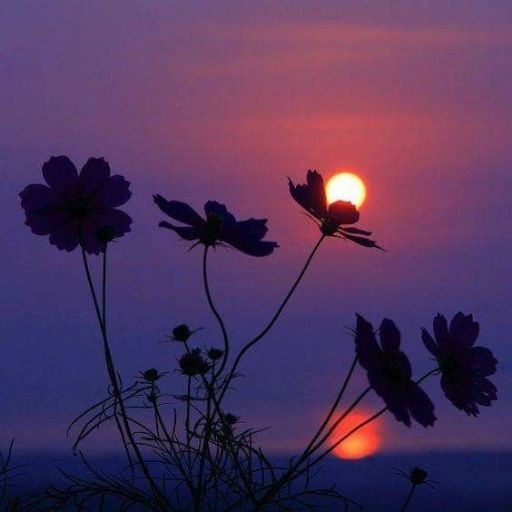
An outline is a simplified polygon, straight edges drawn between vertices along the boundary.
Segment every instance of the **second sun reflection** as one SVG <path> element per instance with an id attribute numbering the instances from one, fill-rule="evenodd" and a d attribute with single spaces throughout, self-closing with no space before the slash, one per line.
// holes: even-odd
<path id="1" fill-rule="evenodd" d="M 382 426 L 381 421 L 376 420 L 357 431 L 333 449 L 332 455 L 342 459 L 359 459 L 373 455 L 378 451 L 382 444 Z M 329 438 L 329 444 L 332 446 L 355 427 L 367 419 L 373 413 L 366 411 L 354 411 L 345 418 L 341 423 L 333 432 Z M 339 414 L 330 421 L 332 426 L 340 416 Z"/>

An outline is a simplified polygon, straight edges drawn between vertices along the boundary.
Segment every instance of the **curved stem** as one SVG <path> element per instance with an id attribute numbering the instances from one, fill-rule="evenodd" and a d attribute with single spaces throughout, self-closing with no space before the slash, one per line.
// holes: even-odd
<path id="1" fill-rule="evenodd" d="M 354 359 L 347 375 L 326 417 L 317 431 L 295 464 L 292 465 L 280 479 L 276 486 L 277 487 L 281 487 L 286 482 L 293 477 L 295 472 L 304 462 L 313 453 L 322 445 L 324 441 L 344 418 L 357 404 L 362 399 L 369 389 L 364 392 L 341 418 L 337 420 L 334 426 L 322 440 L 322 441 L 315 446 L 315 443 L 320 436 L 332 417 L 347 387 L 353 373 L 358 360 L 357 354 Z M 267 499 L 265 496 L 271 496 L 274 492 L 274 488 L 271 488 L 262 499 L 262 503 Z"/>
<path id="2" fill-rule="evenodd" d="M 401 509 L 401 512 L 405 512 L 411 500 L 416 487 L 415 483 L 414 485 L 413 483 L 409 492 L 405 502 Z"/>
<path id="3" fill-rule="evenodd" d="M 388 407 L 386 406 L 353 428 L 311 462 L 308 462 L 307 467 L 300 470 L 294 474 L 288 474 L 288 472 L 280 479 L 278 483 L 271 487 L 259 501 L 254 511 L 260 510 L 266 504 L 267 500 L 289 481 L 297 478 L 320 462 L 348 438 L 363 427 L 372 422 L 387 411 Z M 322 446 L 335 429 L 361 401 L 372 388 L 368 386 L 359 396 L 354 402 L 335 423 L 316 445 L 312 448 L 311 453 L 313 453 Z M 437 368 L 427 373 L 415 382 L 418 384 L 430 376 L 440 372 Z"/>
<path id="4" fill-rule="evenodd" d="M 325 237 L 325 235 L 322 235 L 311 251 L 301 271 L 284 299 L 271 319 L 262 331 L 255 337 L 244 345 L 236 358 L 225 382 L 218 402 L 220 402 L 224 396 L 231 382 L 242 359 L 247 352 L 249 350 L 268 333 L 278 319 L 303 277 Z"/>
<path id="5" fill-rule="evenodd" d="M 357 354 L 354 359 L 347 375 L 340 390 L 327 415 L 320 427 L 304 451 L 303 454 L 299 460 L 303 460 L 308 457 L 309 453 L 311 449 L 314 445 L 316 441 L 320 436 L 325 428 L 328 424 L 336 410 L 345 392 L 349 382 L 355 369 L 358 359 Z"/>
<path id="6" fill-rule="evenodd" d="M 214 377 L 213 381 L 214 383 L 216 379 L 222 372 L 227 363 L 229 354 L 229 340 L 226 328 L 224 322 L 213 301 L 210 290 L 207 269 L 207 258 L 209 246 L 205 245 L 203 256 L 202 268 L 203 272 L 203 280 L 205 292 L 210 309 L 216 318 L 222 333 L 224 346 L 224 352 L 222 362 L 219 367 L 219 368 Z"/>
<path id="7" fill-rule="evenodd" d="M 162 503 L 163 497 L 150 474 L 147 466 L 132 433 L 123 399 L 121 393 L 113 360 L 108 341 L 106 329 L 106 322 L 102 316 L 92 278 L 85 250 L 81 244 L 82 258 L 89 287 L 93 301 L 95 310 L 103 341 L 105 361 L 107 367 L 107 371 L 112 387 L 115 399 L 119 406 L 125 432 L 146 480 L 155 498 L 159 504 L 159 509 L 164 510 Z M 103 299 L 105 302 L 106 294 L 106 250 L 105 248 L 103 267 L 103 278 L 102 289 Z M 106 311 L 106 307 L 104 303 L 101 310 Z M 120 430 L 121 435 L 124 440 L 124 433 Z"/>

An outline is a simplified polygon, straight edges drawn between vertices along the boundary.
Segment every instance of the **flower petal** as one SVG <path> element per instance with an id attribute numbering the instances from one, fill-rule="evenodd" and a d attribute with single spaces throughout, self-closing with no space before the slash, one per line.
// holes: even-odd
<path id="1" fill-rule="evenodd" d="M 91 218 L 94 224 L 94 233 L 95 237 L 98 229 L 105 226 L 111 227 L 115 233 L 115 237 L 118 238 L 131 231 L 130 225 L 132 224 L 132 220 L 130 216 L 122 210 L 114 209 L 106 209 L 94 213 L 94 214 Z"/>
<path id="2" fill-rule="evenodd" d="M 238 250 L 246 254 L 259 257 L 270 255 L 279 245 L 275 242 L 261 240 L 265 235 L 268 230 L 266 226 L 267 219 L 248 219 L 248 220 L 225 225 L 222 231 L 222 240 Z"/>
<path id="3" fill-rule="evenodd" d="M 179 201 L 168 201 L 162 195 L 157 194 L 152 197 L 154 197 L 154 201 L 160 209 L 163 212 L 172 218 L 180 222 L 193 226 L 203 225 L 204 221 L 197 212 L 187 204 Z"/>
<path id="4" fill-rule="evenodd" d="M 21 199 L 21 205 L 23 209 L 30 211 L 35 211 L 40 212 L 46 210 L 55 208 L 63 204 L 63 200 L 55 194 L 52 189 L 45 185 L 41 184 L 33 184 L 28 186 L 18 195 Z"/>
<path id="5" fill-rule="evenodd" d="M 289 177 L 289 191 L 295 201 L 316 217 L 321 219 L 325 218 L 327 211 L 327 203 L 324 182 L 322 176 L 315 170 L 308 170 L 307 177 L 307 184 L 301 185 L 294 185 Z"/>
<path id="6" fill-rule="evenodd" d="M 487 376 L 492 375 L 496 372 L 497 360 L 494 356 L 491 350 L 485 347 L 477 346 L 471 348 L 471 356 L 473 361 L 473 365 L 477 366 L 480 375 Z"/>
<path id="7" fill-rule="evenodd" d="M 80 239 L 79 236 L 79 228 L 78 224 L 75 220 L 71 219 L 66 222 L 62 223 L 59 227 L 52 230 L 49 235 L 50 244 L 55 245 L 60 250 L 65 250 L 69 252 L 73 251 L 79 244 Z"/>
<path id="8" fill-rule="evenodd" d="M 378 364 L 380 359 L 381 350 L 377 342 L 372 324 L 365 320 L 361 315 L 357 314 L 357 322 L 355 338 L 356 352 L 361 366 L 368 370 Z"/>
<path id="9" fill-rule="evenodd" d="M 445 343 L 448 337 L 448 327 L 446 319 L 444 316 L 438 313 L 433 321 L 433 328 L 434 336 L 438 344 L 441 345 Z"/>
<path id="10" fill-rule="evenodd" d="M 439 355 L 439 349 L 436 343 L 428 331 L 424 328 L 422 328 L 421 332 L 421 336 L 424 344 L 427 349 L 430 353 L 436 357 Z"/>
<path id="11" fill-rule="evenodd" d="M 108 163 L 102 158 L 89 158 L 88 160 L 81 170 L 79 177 L 79 182 L 83 193 L 85 197 L 90 198 L 95 195 L 110 176 L 110 168 Z"/>
<path id="12" fill-rule="evenodd" d="M 373 390 L 381 397 L 391 413 L 394 415 L 396 420 L 410 427 L 411 425 L 411 421 L 409 413 L 407 409 L 407 401 L 402 388 L 397 388 L 379 371 L 368 371 L 368 380 Z"/>
<path id="13" fill-rule="evenodd" d="M 126 203 L 131 196 L 131 191 L 129 190 L 130 184 L 122 175 L 115 175 L 108 178 L 97 190 L 91 199 L 90 205 L 97 208 L 112 208 L 120 206 Z"/>
<path id="14" fill-rule="evenodd" d="M 377 248 L 383 250 L 375 241 L 370 239 L 358 236 L 356 236 L 346 233 L 344 229 L 342 228 L 341 227 L 339 231 L 343 238 L 344 238 L 358 244 L 366 247 Z"/>
<path id="15" fill-rule="evenodd" d="M 198 240 L 201 234 L 199 229 L 195 227 L 187 227 L 175 226 L 165 221 L 159 222 L 159 227 L 167 228 L 176 232 L 182 239 L 190 241 Z"/>
<path id="16" fill-rule="evenodd" d="M 337 224 L 352 224 L 356 223 L 359 219 L 360 215 L 355 206 L 355 205 L 347 201 L 338 200 L 330 204 L 328 210 L 328 217 Z"/>
<path id="17" fill-rule="evenodd" d="M 408 406 L 412 417 L 424 427 L 433 426 L 436 419 L 434 412 L 434 405 L 428 396 L 418 384 L 412 381 L 409 392 L 409 401 Z"/>
<path id="18" fill-rule="evenodd" d="M 401 335 L 399 330 L 396 325 L 392 320 L 388 319 L 383 319 L 380 326 L 379 332 L 381 345 L 385 352 L 395 352 L 399 351 Z"/>
<path id="19" fill-rule="evenodd" d="M 461 311 L 455 315 L 450 324 L 449 334 L 454 342 L 462 346 L 467 347 L 473 346 L 477 339 L 479 334 L 479 326 L 478 322 L 474 322 L 471 314 L 466 316 Z"/>
<path id="20" fill-rule="evenodd" d="M 227 210 L 226 206 L 222 204 L 215 201 L 207 201 L 204 206 L 204 210 L 207 216 L 211 215 L 215 215 L 222 219 L 225 227 L 230 225 L 236 223 L 235 217 Z"/>
<path id="21" fill-rule="evenodd" d="M 53 191 L 65 197 L 69 197 L 75 194 L 78 186 L 78 173 L 76 168 L 69 158 L 66 156 L 59 156 L 57 157 L 52 157 L 45 163 L 43 165 L 42 171 L 44 178 Z"/>

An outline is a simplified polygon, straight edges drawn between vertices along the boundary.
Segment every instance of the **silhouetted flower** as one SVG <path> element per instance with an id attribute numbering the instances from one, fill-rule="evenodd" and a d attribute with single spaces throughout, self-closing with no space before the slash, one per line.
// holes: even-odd
<path id="1" fill-rule="evenodd" d="M 174 341 L 182 342 L 186 342 L 190 337 L 193 333 L 186 324 L 180 324 L 173 329 L 171 339 Z"/>
<path id="2" fill-rule="evenodd" d="M 179 360 L 179 364 L 182 374 L 192 377 L 198 375 L 203 375 L 207 373 L 211 367 L 209 363 L 205 360 L 201 354 L 201 349 L 193 349 L 193 350 L 184 354 Z"/>
<path id="3" fill-rule="evenodd" d="M 159 226 L 173 230 L 183 239 L 190 241 L 196 241 L 207 246 L 213 246 L 227 244 L 246 254 L 254 256 L 266 256 L 271 254 L 278 244 L 274 242 L 262 240 L 267 232 L 266 219 L 250 219 L 243 221 L 237 221 L 224 205 L 214 201 L 208 201 L 204 207 L 207 219 L 204 219 L 186 203 L 175 201 L 168 201 L 160 195 L 154 195 L 154 201 L 162 211 L 173 219 L 187 226 L 176 226 L 166 221 L 160 222 Z"/>
<path id="4" fill-rule="evenodd" d="M 429 473 L 425 470 L 416 466 L 411 468 L 407 471 L 401 470 L 403 469 L 398 469 L 398 474 L 410 482 L 414 486 L 423 485 L 427 485 L 433 488 L 434 481 L 427 480 L 428 474 Z"/>
<path id="5" fill-rule="evenodd" d="M 224 352 L 225 351 L 212 347 L 207 352 L 208 357 L 213 361 L 219 360 L 223 356 Z"/>
<path id="6" fill-rule="evenodd" d="M 479 334 L 479 324 L 473 320 L 472 315 L 465 315 L 459 311 L 451 320 L 449 328 L 445 317 L 439 314 L 434 318 L 433 329 L 435 341 L 426 329 L 422 329 L 422 338 L 426 347 L 437 359 L 441 373 L 441 386 L 447 398 L 458 408 L 464 411 L 469 415 L 477 416 L 479 412 L 478 405 L 485 406 L 490 406 L 492 401 L 497 399 L 497 389 L 487 377 L 494 374 L 496 370 L 497 361 L 489 349 L 481 346 L 474 346 Z"/>
<path id="7" fill-rule="evenodd" d="M 240 418 L 230 413 L 226 413 L 224 416 L 224 420 L 227 425 L 232 426 L 236 424 L 239 420 Z"/>
<path id="8" fill-rule="evenodd" d="M 432 426 L 436 418 L 434 414 L 434 407 L 429 398 L 416 382 L 411 379 L 412 372 L 408 358 L 400 349 L 400 332 L 392 320 L 384 319 L 381 324 L 379 332 L 380 346 L 377 341 L 372 325 L 361 316 L 357 314 L 357 326 L 355 338 L 356 352 L 360 363 L 366 370 L 369 383 L 372 388 L 383 400 L 390 411 L 397 420 L 409 426 L 411 425 L 411 417 L 424 426 Z"/>
<path id="9" fill-rule="evenodd" d="M 294 200 L 306 210 L 310 217 L 319 222 L 319 227 L 322 233 L 326 236 L 340 237 L 354 242 L 362 246 L 380 248 L 376 242 L 366 237 L 371 236 L 371 232 L 356 228 L 345 226 L 358 222 L 360 214 L 352 203 L 345 201 L 336 201 L 329 205 L 327 203 L 324 181 L 321 175 L 315 170 L 308 170 L 307 177 L 307 183 L 302 185 L 295 185 L 289 177 L 289 190 Z"/>
<path id="10" fill-rule="evenodd" d="M 417 467 L 413 467 L 410 471 L 409 475 L 409 479 L 412 484 L 417 485 L 423 484 L 425 482 L 428 475 L 427 471 L 421 468 Z"/>
<path id="11" fill-rule="evenodd" d="M 161 378 L 164 374 L 165 373 L 159 373 L 157 369 L 153 368 L 150 368 L 141 373 L 142 378 L 148 382 L 152 383 L 155 382 Z"/>
<path id="12" fill-rule="evenodd" d="M 110 226 L 106 225 L 101 227 L 96 231 L 96 236 L 99 241 L 105 244 L 107 244 L 113 241 L 116 235 L 115 230 Z"/>
<path id="13" fill-rule="evenodd" d="M 52 157 L 43 166 L 42 171 L 44 178 L 49 186 L 38 184 L 29 185 L 20 193 L 21 205 L 26 215 L 26 223 L 36 235 L 49 235 L 49 242 L 61 250 L 71 251 L 81 244 L 87 253 L 98 254 L 105 250 L 105 243 L 119 237 L 130 231 L 131 218 L 124 212 L 116 208 L 127 202 L 130 197 L 129 182 L 119 175 L 111 176 L 109 164 L 102 158 L 90 158 L 78 174 L 77 169 L 67 156 Z"/>

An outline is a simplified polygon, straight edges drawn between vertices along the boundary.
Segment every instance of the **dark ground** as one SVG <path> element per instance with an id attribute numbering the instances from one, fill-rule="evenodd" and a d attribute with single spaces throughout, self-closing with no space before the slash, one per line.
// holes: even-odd
<path id="1" fill-rule="evenodd" d="M 395 468 L 407 469 L 415 465 L 428 469 L 430 479 L 436 481 L 435 488 L 424 486 L 418 488 L 408 511 L 416 512 L 512 512 L 512 453 L 473 453 L 469 454 L 455 453 L 422 453 L 411 455 L 381 455 L 357 461 L 343 461 L 332 459 L 325 463 L 319 477 L 319 483 L 326 485 L 336 482 L 341 492 L 364 505 L 364 510 L 371 512 L 398 511 L 408 491 L 408 483 L 396 474 Z M 56 483 L 61 479 L 56 467 L 69 471 L 83 473 L 79 460 L 75 458 L 45 454 L 17 454 L 16 463 L 25 465 L 17 482 L 19 491 L 38 488 L 50 482 Z M 116 469 L 119 465 L 119 459 L 111 457 L 89 459 L 94 467 L 107 471 Z"/>

